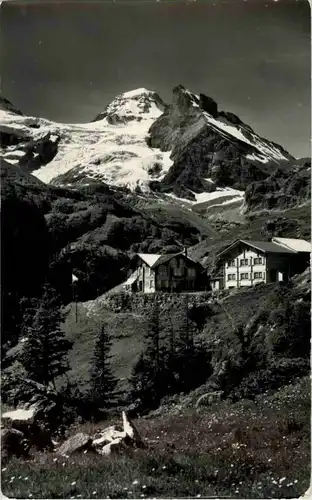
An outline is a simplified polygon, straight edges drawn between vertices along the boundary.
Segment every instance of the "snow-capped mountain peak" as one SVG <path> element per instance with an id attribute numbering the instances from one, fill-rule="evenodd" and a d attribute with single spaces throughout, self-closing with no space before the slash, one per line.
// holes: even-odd
<path id="1" fill-rule="evenodd" d="M 43 182 L 64 185 L 88 184 L 93 181 L 104 182 L 113 186 L 122 186 L 134 190 L 138 188 L 147 193 L 154 191 L 155 195 L 165 198 L 188 200 L 192 203 L 214 202 L 218 207 L 217 198 L 223 197 L 222 204 L 238 198 L 243 199 L 245 189 L 252 181 L 263 179 L 282 162 L 292 161 L 292 156 L 280 146 L 259 136 L 233 113 L 219 111 L 215 100 L 202 94 L 194 94 L 180 84 L 174 88 L 171 104 L 167 106 L 156 92 L 143 88 L 132 90 L 116 96 L 92 122 L 76 124 L 57 123 L 45 119 L 13 114 L 7 104 L 0 111 L 0 131 L 2 135 L 2 156 L 6 161 L 26 169 Z"/>
<path id="2" fill-rule="evenodd" d="M 96 117 L 95 121 L 97 121 L 105 119 L 108 124 L 112 124 L 125 123 L 132 120 L 140 121 L 143 119 L 155 119 L 162 114 L 165 108 L 165 105 L 157 93 L 153 91 L 143 88 L 139 88 L 134 90 L 126 92 L 117 96 L 105 109 L 105 110 Z"/>

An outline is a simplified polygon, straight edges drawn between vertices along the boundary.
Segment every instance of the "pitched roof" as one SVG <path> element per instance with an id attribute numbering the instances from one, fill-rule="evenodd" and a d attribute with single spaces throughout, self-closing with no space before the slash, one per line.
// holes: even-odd
<path id="1" fill-rule="evenodd" d="M 272 242 L 279 244 L 277 245 L 281 245 L 284 247 L 297 252 L 303 252 L 310 253 L 311 251 L 311 242 L 309 242 L 303 239 L 286 238 L 274 237 L 273 239 L 272 237 Z"/>
<path id="2" fill-rule="evenodd" d="M 187 255 L 185 255 L 184 251 L 173 254 L 166 254 L 162 255 L 160 259 L 155 262 L 152 267 L 154 268 L 169 261 L 173 258 L 177 256 L 181 256 L 195 264 L 202 267 L 200 263 L 194 260 L 190 257 Z"/>
<path id="3" fill-rule="evenodd" d="M 138 253 L 137 255 L 150 267 L 152 267 L 157 261 L 159 259 L 164 256 L 160 255 L 162 254 L 148 254 Z"/>
<path id="4" fill-rule="evenodd" d="M 225 254 L 233 248 L 234 248 L 240 243 L 250 246 L 264 253 L 269 253 L 292 254 L 296 254 L 297 252 L 272 242 L 260 241 L 236 240 L 228 247 L 217 255 L 218 259 L 221 255 Z"/>
<path id="5" fill-rule="evenodd" d="M 244 243 L 255 248 L 260 250 L 265 253 L 287 253 L 291 254 L 296 253 L 296 251 L 283 247 L 272 242 L 258 241 L 254 241 L 240 240 Z"/>
<path id="6" fill-rule="evenodd" d="M 181 252 L 173 254 L 167 254 L 161 255 L 161 257 L 154 263 L 152 267 L 154 268 L 169 261 L 174 257 L 181 254 Z"/>
<path id="7" fill-rule="evenodd" d="M 169 254 L 148 254 L 138 253 L 137 256 L 143 260 L 149 267 L 154 268 L 169 261 L 174 257 L 178 256 L 179 255 L 184 257 L 195 264 L 199 265 L 201 264 L 195 261 L 190 257 L 184 254 L 184 252 L 177 252 L 179 253 Z"/>

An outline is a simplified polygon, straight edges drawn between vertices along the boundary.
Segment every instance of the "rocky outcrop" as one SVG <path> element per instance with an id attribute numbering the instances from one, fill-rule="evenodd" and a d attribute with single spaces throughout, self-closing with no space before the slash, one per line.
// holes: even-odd
<path id="1" fill-rule="evenodd" d="M 5 428 L 1 430 L 1 455 L 2 461 L 8 459 L 12 456 L 16 456 L 18 457 L 22 456 L 26 457 L 28 455 L 30 447 L 30 443 L 25 438 L 23 432 L 13 428 Z"/>
<path id="2" fill-rule="evenodd" d="M 72 436 L 63 443 L 56 451 L 58 454 L 66 456 L 78 452 L 83 452 L 92 451 L 104 456 L 108 456 L 115 453 L 119 453 L 122 451 L 133 448 L 144 447 L 143 441 L 138 431 L 126 413 L 124 411 L 122 415 L 123 425 L 123 430 L 121 430 L 114 425 L 100 431 L 99 431 L 93 436 L 83 433 L 79 433 Z"/>
<path id="3" fill-rule="evenodd" d="M 18 115 L 23 115 L 23 113 L 17 108 L 7 99 L 2 96 L 0 96 L 0 110 L 3 110 L 8 111 L 12 113 L 14 113 Z"/>
<path id="4" fill-rule="evenodd" d="M 262 180 L 250 183 L 247 187 L 245 193 L 246 210 L 252 211 L 262 209 L 271 210 L 282 209 L 282 210 L 310 202 L 311 196 L 311 176 L 309 162 L 302 167 L 294 167 L 288 170 L 278 169 L 271 175 Z"/>
<path id="5" fill-rule="evenodd" d="M 267 158 L 262 162 L 256 159 L 262 147 L 272 149 L 269 142 L 255 135 L 252 129 L 241 121 L 235 114 L 223 111 L 219 112 L 217 104 L 213 99 L 202 94 L 198 95 L 192 94 L 181 85 L 173 88 L 173 97 L 172 102 L 150 128 L 148 142 L 149 146 L 159 148 L 163 151 L 172 150 L 171 157 L 174 161 L 173 165 L 163 179 L 159 182 L 151 182 L 151 188 L 157 191 L 172 192 L 179 198 L 195 199 L 194 193 L 209 192 L 215 191 L 217 187 L 232 187 L 243 191 L 252 181 L 260 181 L 265 179 L 269 172 L 275 171 L 279 164 L 275 159 L 269 164 Z M 274 145 L 275 151 L 273 155 L 283 158 L 291 158 L 289 154 L 278 145 Z M 257 147 L 257 143 L 261 144 L 259 151 Z"/>
<path id="6" fill-rule="evenodd" d="M 214 391 L 212 392 L 206 393 L 199 397 L 197 401 L 196 402 L 195 407 L 197 408 L 201 406 L 209 406 L 216 402 L 220 401 L 222 397 L 222 391 Z"/>

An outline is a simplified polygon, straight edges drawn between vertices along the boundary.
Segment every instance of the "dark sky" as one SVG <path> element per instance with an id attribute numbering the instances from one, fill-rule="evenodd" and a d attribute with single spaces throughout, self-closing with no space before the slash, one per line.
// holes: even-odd
<path id="1" fill-rule="evenodd" d="M 310 7 L 307 0 L 209 0 L 186 3 L 176 0 L 145 1 L 85 2 L 11 0 L 1 4 L 0 56 L 1 60 L 1 92 L 26 114 L 37 115 L 64 122 L 88 121 L 95 117 L 116 94 L 139 87 L 145 87 L 157 91 L 166 102 L 170 100 L 172 87 L 180 83 L 196 93 L 205 93 L 217 101 L 220 109 L 232 111 L 262 135 L 279 143 L 296 156 L 310 156 Z"/>

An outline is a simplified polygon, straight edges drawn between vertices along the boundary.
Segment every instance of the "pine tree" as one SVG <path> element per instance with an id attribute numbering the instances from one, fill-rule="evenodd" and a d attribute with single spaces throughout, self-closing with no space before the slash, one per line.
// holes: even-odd
<path id="1" fill-rule="evenodd" d="M 201 384 L 210 376 L 211 372 L 210 355 L 206 350 L 204 346 L 200 345 L 194 341 L 196 330 L 196 326 L 189 316 L 189 301 L 187 295 L 183 305 L 182 317 L 182 321 L 178 327 L 178 333 L 174 358 L 171 363 L 172 369 L 175 373 L 176 381 L 176 392 L 180 391 L 187 392 Z"/>
<path id="2" fill-rule="evenodd" d="M 69 371 L 68 352 L 72 347 L 72 343 L 67 340 L 64 333 L 61 329 L 61 325 L 63 317 L 60 300 L 55 291 L 46 284 L 43 289 L 43 293 L 35 311 L 31 311 L 32 318 L 26 310 L 25 319 L 25 326 L 23 330 L 23 336 L 27 338 L 20 356 L 19 360 L 25 370 L 27 377 L 35 382 L 39 382 L 47 388 L 51 385 L 55 389 L 55 380 L 59 377 L 64 375 Z"/>
<path id="3" fill-rule="evenodd" d="M 111 405 L 114 401 L 114 391 L 118 382 L 113 375 L 111 369 L 110 361 L 112 357 L 111 352 L 112 342 L 109 334 L 103 326 L 101 329 L 100 334 L 96 342 L 94 350 L 91 372 L 91 399 L 98 407 L 103 408 Z"/>

